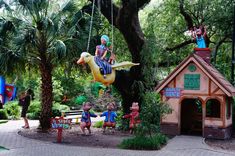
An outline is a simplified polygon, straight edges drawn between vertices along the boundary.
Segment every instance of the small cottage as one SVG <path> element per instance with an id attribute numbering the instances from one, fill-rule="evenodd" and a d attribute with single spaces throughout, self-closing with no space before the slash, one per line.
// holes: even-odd
<path id="1" fill-rule="evenodd" d="M 161 129 L 164 134 L 178 135 L 182 134 L 193 135 L 200 135 L 206 138 L 226 139 L 231 137 L 232 129 L 232 104 L 233 100 L 232 98 L 235 94 L 235 89 L 232 84 L 229 83 L 219 71 L 210 64 L 210 49 L 206 48 L 203 49 L 195 48 L 194 53 L 189 56 L 180 63 L 172 73 L 170 73 L 168 77 L 156 87 L 155 91 L 161 94 L 161 100 L 169 104 L 172 109 L 172 113 L 161 118 Z"/>

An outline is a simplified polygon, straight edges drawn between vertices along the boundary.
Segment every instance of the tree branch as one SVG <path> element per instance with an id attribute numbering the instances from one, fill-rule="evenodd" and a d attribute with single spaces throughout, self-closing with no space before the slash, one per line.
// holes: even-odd
<path id="1" fill-rule="evenodd" d="M 102 13 L 106 18 L 109 22 L 111 25 L 112 23 L 112 19 L 111 15 L 112 17 L 111 10 L 111 0 L 95 0 L 95 5 L 98 7 L 100 7 L 100 10 Z M 117 27 L 117 23 L 116 21 L 118 14 L 119 10 L 119 6 L 118 8 L 115 4 L 112 3 L 113 7 L 113 23 L 115 27 Z M 92 3 L 93 3 L 93 0 L 88 0 Z"/>
<path id="2" fill-rule="evenodd" d="M 216 64 L 217 52 L 220 46 L 224 43 L 227 38 L 227 36 L 224 36 L 220 41 L 216 43 L 214 50 L 214 54 L 213 59 L 214 64 Z"/>
<path id="3" fill-rule="evenodd" d="M 165 49 L 168 51 L 173 51 L 177 49 L 181 48 L 189 44 L 194 43 L 194 41 L 190 39 L 191 40 L 187 40 L 175 46 L 170 48 L 168 47 Z"/>
<path id="4" fill-rule="evenodd" d="M 152 0 L 137 0 L 137 8 L 140 9 L 141 9 L 151 1 Z"/>
<path id="5" fill-rule="evenodd" d="M 179 3 L 180 14 L 181 13 L 183 15 L 188 27 L 188 29 L 192 28 L 193 26 L 193 21 L 190 15 L 185 11 L 184 6 L 184 0 L 179 0 L 180 5 Z"/>

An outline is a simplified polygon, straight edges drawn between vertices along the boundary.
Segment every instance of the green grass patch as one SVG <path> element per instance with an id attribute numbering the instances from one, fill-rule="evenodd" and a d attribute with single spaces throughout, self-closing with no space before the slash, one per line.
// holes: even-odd
<path id="1" fill-rule="evenodd" d="M 6 150 L 10 150 L 5 148 L 3 148 L 5 147 L 0 146 L 0 151 Z"/>
<path id="2" fill-rule="evenodd" d="M 102 128 L 103 124 L 103 121 L 99 121 L 95 123 L 93 127 L 98 128 Z"/>
<path id="3" fill-rule="evenodd" d="M 3 124 L 8 122 L 8 120 L 0 120 L 0 124 Z"/>
<path id="4" fill-rule="evenodd" d="M 135 136 L 134 138 L 124 139 L 120 145 L 119 146 L 120 148 L 127 149 L 144 150 L 157 150 L 161 148 L 162 146 L 166 144 L 168 139 L 165 135 L 159 133 L 152 136 L 153 137 L 147 136 Z"/>

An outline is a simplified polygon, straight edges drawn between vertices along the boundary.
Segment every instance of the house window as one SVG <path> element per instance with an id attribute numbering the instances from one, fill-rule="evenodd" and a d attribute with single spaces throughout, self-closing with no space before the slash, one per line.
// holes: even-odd
<path id="1" fill-rule="evenodd" d="M 227 97 L 226 100 L 226 115 L 227 119 L 230 119 L 231 115 L 231 104 L 233 103 L 233 99 L 229 97 Z"/>
<path id="2" fill-rule="evenodd" d="M 220 116 L 221 105 L 220 102 L 216 99 L 209 99 L 206 103 L 206 117 L 220 118 L 221 114 Z"/>
<path id="3" fill-rule="evenodd" d="M 184 77 L 184 89 L 187 90 L 200 90 L 200 74 L 185 74 Z"/>

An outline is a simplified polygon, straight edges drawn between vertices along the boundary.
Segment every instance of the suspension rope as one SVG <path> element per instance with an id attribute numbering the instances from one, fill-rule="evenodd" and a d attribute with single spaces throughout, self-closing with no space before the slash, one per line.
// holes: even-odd
<path id="1" fill-rule="evenodd" d="M 113 4 L 112 0 L 111 1 L 111 24 L 112 30 L 111 34 L 112 40 L 112 52 L 114 48 L 114 41 L 113 43 L 114 39 L 114 28 L 113 23 L 114 25 L 113 16 Z"/>
<path id="2" fill-rule="evenodd" d="M 90 43 L 92 31 L 93 20 L 94 12 L 95 4 L 95 0 L 93 0 L 92 9 L 91 19 L 90 22 L 89 35 L 87 45 L 87 53 L 89 50 Z"/>

